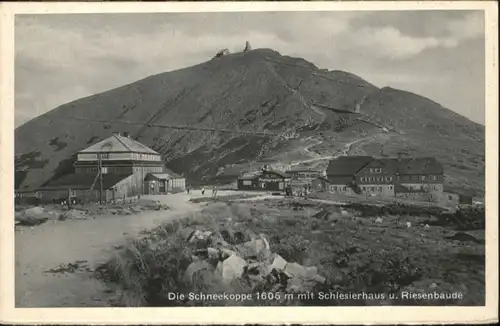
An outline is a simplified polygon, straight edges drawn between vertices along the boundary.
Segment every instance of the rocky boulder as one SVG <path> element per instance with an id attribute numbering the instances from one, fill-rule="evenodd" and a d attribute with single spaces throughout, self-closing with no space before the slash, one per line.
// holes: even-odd
<path id="1" fill-rule="evenodd" d="M 59 215 L 59 220 L 68 220 L 66 219 L 77 220 L 88 219 L 89 215 L 84 211 L 80 210 L 72 209 L 71 210 L 64 212 L 63 213 Z"/>
<path id="2" fill-rule="evenodd" d="M 18 225 L 32 226 L 41 224 L 49 220 L 54 220 L 58 218 L 58 216 L 55 212 L 47 211 L 41 207 L 33 207 L 26 210 L 20 213 L 16 213 L 15 216 Z"/>
<path id="3" fill-rule="evenodd" d="M 251 290 L 262 289 L 270 289 L 274 291 L 295 292 L 302 292 L 311 291 L 316 284 L 325 282 L 325 278 L 318 274 L 317 268 L 312 266 L 303 266 L 297 263 L 289 263 L 281 256 L 271 251 L 270 242 L 265 234 L 254 235 L 251 231 L 243 232 L 244 236 L 236 242 L 234 236 L 236 232 L 232 229 L 224 228 L 220 230 L 201 230 L 188 227 L 177 231 L 180 238 L 185 242 L 187 247 L 191 252 L 192 262 L 184 273 L 186 282 L 190 282 L 194 286 L 198 288 L 208 288 L 213 289 L 214 278 L 223 285 L 236 285 L 232 282 L 240 282 Z M 207 281 L 211 284 L 198 284 Z M 250 240 L 240 243 L 245 238 Z M 201 273 L 203 277 L 195 277 Z"/>

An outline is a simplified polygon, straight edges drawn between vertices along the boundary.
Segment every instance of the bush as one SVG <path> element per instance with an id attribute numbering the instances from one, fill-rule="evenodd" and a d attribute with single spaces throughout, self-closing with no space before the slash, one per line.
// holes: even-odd
<path id="1" fill-rule="evenodd" d="M 166 296 L 168 292 L 186 292 L 187 288 L 183 280 L 183 272 L 191 261 L 182 242 L 174 237 L 169 241 L 163 241 L 159 243 L 153 243 L 148 239 L 132 241 L 110 260 L 96 269 L 97 277 L 105 281 L 118 284 L 123 292 L 120 301 L 132 306 L 169 306 L 182 304 L 180 302 L 169 300 Z"/>
<path id="2" fill-rule="evenodd" d="M 272 249 L 286 260 L 290 262 L 296 262 L 302 264 L 307 256 L 307 252 L 309 248 L 309 241 L 301 236 L 299 235 L 294 235 L 286 237 L 279 239 L 275 239 L 276 243 L 271 243 Z"/>

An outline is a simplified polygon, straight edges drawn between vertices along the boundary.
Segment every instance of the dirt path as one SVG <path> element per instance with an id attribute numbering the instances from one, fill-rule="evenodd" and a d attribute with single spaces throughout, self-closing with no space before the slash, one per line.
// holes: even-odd
<path id="1" fill-rule="evenodd" d="M 56 268 L 61 264 L 75 263 L 77 261 L 86 261 L 82 264 L 91 270 L 111 256 L 115 245 L 121 244 L 128 237 L 137 237 L 142 230 L 152 228 L 179 215 L 196 211 L 201 206 L 189 202 L 190 195 L 182 194 L 164 196 L 147 196 L 169 205 L 172 209 L 168 211 L 153 211 L 127 216 L 103 216 L 89 220 L 72 220 L 49 222 L 36 227 L 16 231 L 15 238 L 15 248 L 16 264 L 15 269 L 16 301 L 16 307 L 84 307 L 107 306 L 109 297 L 102 283 L 95 279 L 90 271 L 84 270 L 73 273 L 46 273 L 47 270 Z"/>
<path id="2" fill-rule="evenodd" d="M 310 149 L 315 146 L 322 143 L 320 140 L 314 139 L 316 143 L 308 146 L 304 149 L 307 153 L 312 154 L 317 156 L 315 157 L 294 162 L 289 166 L 293 167 L 301 164 L 315 162 L 317 161 L 330 160 L 334 159 L 340 156 L 347 155 L 351 152 L 353 146 L 361 142 L 374 139 L 379 135 L 374 135 L 370 136 L 367 136 L 350 142 L 344 145 L 343 149 L 338 151 L 333 155 L 323 155 L 313 154 Z"/>

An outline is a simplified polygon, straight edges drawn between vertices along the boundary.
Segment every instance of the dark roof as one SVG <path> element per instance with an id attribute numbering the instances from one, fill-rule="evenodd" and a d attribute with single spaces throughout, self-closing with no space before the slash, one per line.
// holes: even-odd
<path id="1" fill-rule="evenodd" d="M 163 168 L 163 172 L 170 175 L 171 177 L 176 179 L 179 178 L 185 178 L 179 174 L 178 174 L 175 172 L 164 166 Z"/>
<path id="2" fill-rule="evenodd" d="M 417 157 L 415 158 L 404 158 L 399 160 L 398 167 L 398 173 L 403 174 L 413 175 L 428 174 L 443 174 L 443 167 L 441 163 L 437 159 L 433 157 Z"/>
<path id="3" fill-rule="evenodd" d="M 291 182 L 290 180 L 290 185 L 293 186 L 305 186 L 310 184 L 310 182 L 301 180 L 292 180 Z"/>
<path id="4" fill-rule="evenodd" d="M 377 158 L 375 159 L 366 166 L 376 165 L 380 165 L 385 166 L 388 170 L 396 172 L 398 171 L 398 159 L 396 158 Z"/>
<path id="5" fill-rule="evenodd" d="M 78 174 L 68 174 L 56 179 L 52 180 L 47 183 L 40 188 L 40 190 L 72 189 L 90 189 L 95 178 L 96 177 L 92 175 Z M 102 178 L 103 182 L 103 189 L 107 189 L 111 188 L 120 181 L 126 178 L 132 174 L 103 174 Z M 94 186 L 94 189 L 99 189 L 100 185 L 99 179 L 97 180 Z"/>
<path id="6" fill-rule="evenodd" d="M 261 176 L 265 173 L 275 174 L 283 178 L 289 178 L 290 176 L 286 173 L 280 172 L 282 171 L 272 170 L 268 170 L 264 171 L 261 170 L 257 171 L 247 172 L 241 175 L 238 179 L 243 180 L 251 180 L 257 178 Z"/>
<path id="7" fill-rule="evenodd" d="M 327 170 L 327 176 L 335 176 L 352 175 L 357 173 L 361 169 L 375 159 L 370 156 L 341 156 L 337 158 L 330 161 Z"/>
<path id="8" fill-rule="evenodd" d="M 286 171 L 285 173 L 291 173 L 308 172 L 321 173 L 321 170 L 310 169 L 306 169 L 305 168 L 301 169 L 291 169 Z"/>
<path id="9" fill-rule="evenodd" d="M 329 182 L 329 180 L 327 178 L 323 176 L 320 176 L 314 179 L 315 180 L 320 180 L 325 182 Z"/>
<path id="10" fill-rule="evenodd" d="M 238 179 L 243 180 L 252 180 L 258 177 L 262 174 L 262 171 L 253 171 L 251 172 L 247 172 L 241 175 Z"/>
<path id="11" fill-rule="evenodd" d="M 331 161 L 326 172 L 330 176 L 355 174 L 365 167 L 373 165 L 382 165 L 386 167 L 390 170 L 400 174 L 409 175 L 436 174 L 443 174 L 443 166 L 437 159 L 433 157 L 397 158 L 375 158 L 367 156 L 343 156 Z"/>
<path id="12" fill-rule="evenodd" d="M 152 166 L 163 167 L 163 162 L 159 161 L 151 161 L 129 160 L 105 160 L 102 164 L 104 167 L 109 166 L 133 166 L 140 167 L 142 166 L 147 167 Z M 97 159 L 92 161 L 75 161 L 74 166 L 77 167 L 82 167 L 87 166 L 96 167 L 98 163 Z"/>
<path id="13" fill-rule="evenodd" d="M 145 178 L 144 180 L 148 181 L 151 180 L 168 180 L 172 179 L 172 176 L 168 175 L 170 174 L 162 173 L 148 173 Z"/>
<path id="14" fill-rule="evenodd" d="M 263 171 L 263 173 L 270 173 L 278 175 L 284 178 L 288 178 L 290 177 L 287 173 L 275 170 L 266 170 L 268 171 Z"/>

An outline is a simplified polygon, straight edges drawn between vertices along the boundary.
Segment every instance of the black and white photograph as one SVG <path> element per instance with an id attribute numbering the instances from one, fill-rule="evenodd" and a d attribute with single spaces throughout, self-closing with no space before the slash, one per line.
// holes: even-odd
<path id="1" fill-rule="evenodd" d="M 486 126 L 488 122 L 487 109 L 488 73 L 485 8 L 458 9 L 390 10 L 277 10 L 26 13 L 13 15 L 13 149 L 12 220 L 14 308 L 167 308 L 192 307 L 486 307 L 486 225 L 497 231 L 498 211 L 485 209 L 498 194 L 486 194 Z"/>

